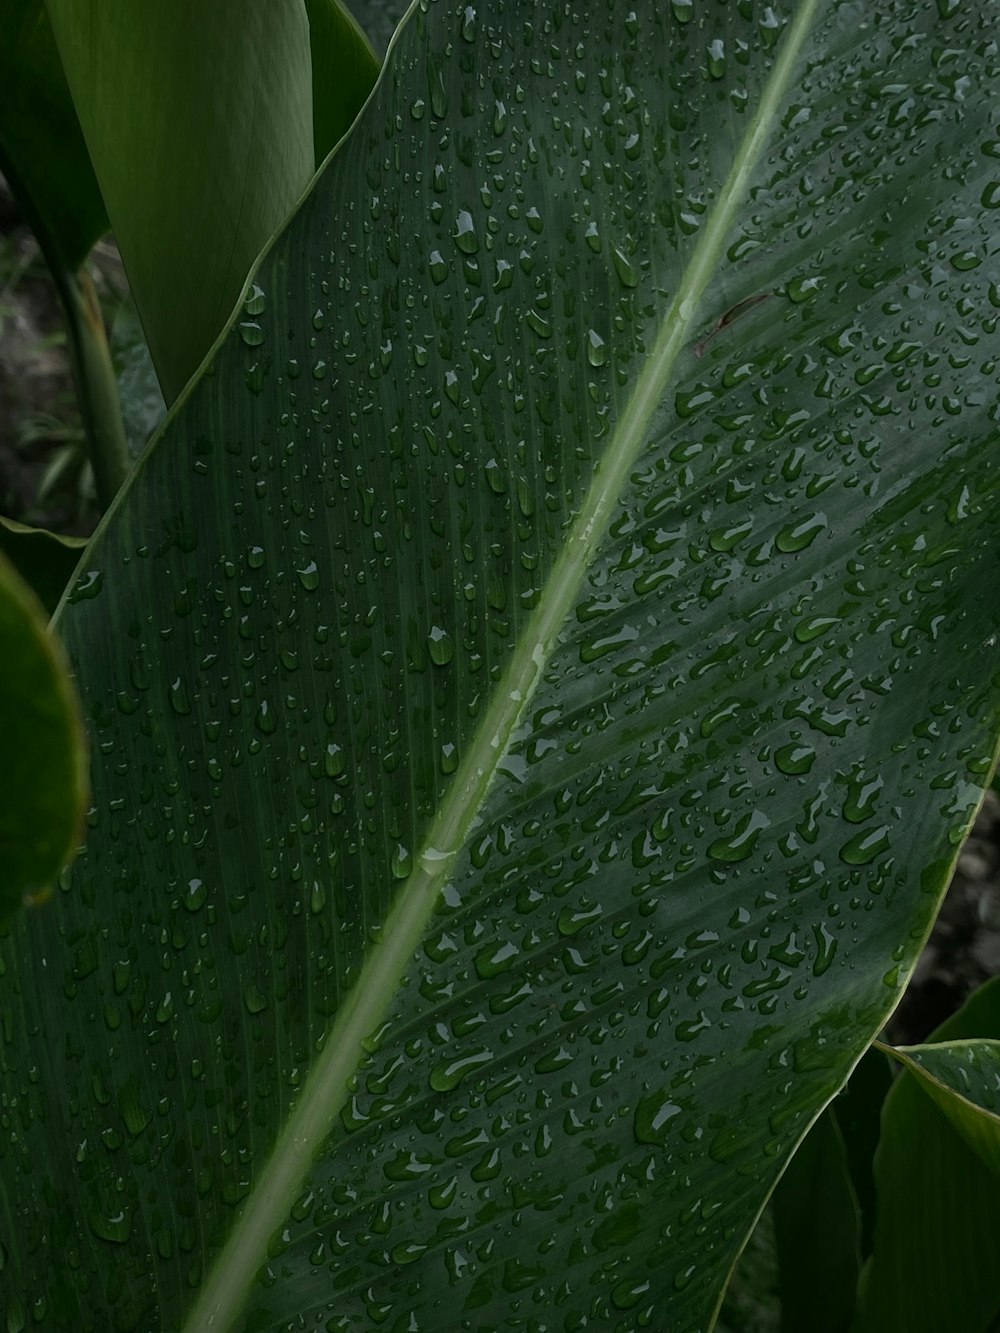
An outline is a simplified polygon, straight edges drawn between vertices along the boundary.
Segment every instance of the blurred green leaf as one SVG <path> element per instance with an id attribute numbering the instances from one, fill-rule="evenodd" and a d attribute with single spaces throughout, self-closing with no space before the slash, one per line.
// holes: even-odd
<path id="1" fill-rule="evenodd" d="M 80 840 L 86 790 L 86 765 L 84 736 L 77 700 L 59 644 L 47 631 L 44 610 L 4 556 L 0 554 L 0 733 L 3 737 L 3 762 L 0 766 L 0 923 L 6 922 L 24 902 L 41 903 L 49 896 L 55 876 L 71 858 Z"/>
<path id="2" fill-rule="evenodd" d="M 314 170 L 309 25 L 302 0 L 248 6 L 241 0 L 152 0 L 140 5 L 109 5 L 100 0 L 46 0 L 57 45 L 166 400 L 171 403 L 206 354 L 240 298 L 250 265 L 298 200 Z M 254 337 L 249 319 L 244 336 Z"/>
<path id="3" fill-rule="evenodd" d="M 832 1109 L 828 1108 L 819 1117 L 793 1155 L 772 1196 L 781 1307 L 781 1333 L 847 1333 L 853 1314 L 860 1259 L 860 1216 L 850 1177 L 844 1142 Z"/>
<path id="4" fill-rule="evenodd" d="M 61 620 L 79 668 L 98 757 L 92 831 L 58 924 L 25 922 L 4 955 L 0 1005 L 32 1017 L 6 1041 L 0 1095 L 12 1100 L 35 1068 L 33 1114 L 0 1139 L 0 1190 L 19 1221 L 4 1278 L 28 1309 L 42 1296 L 57 1327 L 220 1328 L 331 1330 L 565 1328 L 708 1328 L 732 1265 L 790 1153 L 890 1013 L 927 930 L 995 756 L 1000 606 L 984 595 L 998 558 L 994 366 L 1000 333 L 982 265 L 993 243 L 994 11 L 971 17 L 961 56 L 940 61 L 966 30 L 933 7 L 890 6 L 866 23 L 849 2 L 774 8 L 584 4 L 472 6 L 430 1 L 405 22 L 367 108 L 254 276 L 252 340 L 240 319 L 143 459 L 93 544 Z"/>
<path id="5" fill-rule="evenodd" d="M 892 1066 L 884 1052 L 874 1048 L 866 1053 L 852 1072 L 845 1090 L 831 1103 L 845 1148 L 852 1189 L 859 1211 L 859 1243 L 861 1260 L 866 1259 L 873 1245 L 876 1204 L 874 1173 L 874 1157 L 880 1137 L 883 1105 L 893 1082 Z"/>
<path id="6" fill-rule="evenodd" d="M 80 267 L 95 241 L 108 229 L 107 216 L 63 71 L 42 0 L 0 0 L 0 167 L 47 254 L 49 262 L 71 272 Z"/>
<path id="7" fill-rule="evenodd" d="M 712 1333 L 780 1333 L 781 1312 L 773 1211 L 768 1206 L 760 1216 L 738 1261 L 726 1290 L 724 1302 Z"/>
<path id="8" fill-rule="evenodd" d="M 340 0 L 305 0 L 309 23 L 312 76 L 313 133 L 315 166 L 319 166 L 347 131 L 371 90 L 381 66 L 367 36 Z"/>
<path id="9" fill-rule="evenodd" d="M 49 614 L 54 611 L 78 563 L 88 539 L 63 536 L 44 529 L 32 527 L 0 516 L 0 549 L 17 571 L 20 576 L 31 588 Z"/>
<path id="10" fill-rule="evenodd" d="M 897 1328 L 910 1333 L 983 1333 L 1000 1311 L 1000 1192 L 995 1175 L 984 1168 L 982 1154 L 968 1145 L 998 1136 L 995 1112 L 976 1109 L 975 1097 L 996 1103 L 997 1037 L 1000 1032 L 1000 977 L 987 983 L 921 1047 L 903 1048 L 898 1054 L 907 1067 L 886 1099 L 880 1145 L 876 1157 L 877 1216 L 874 1250 L 862 1273 L 855 1333 L 880 1333 Z M 947 1086 L 964 1089 L 959 1097 L 945 1091 Z M 970 1133 L 971 1122 L 978 1118 L 981 1124 Z M 941 1102 L 952 1102 L 946 1114 Z"/>

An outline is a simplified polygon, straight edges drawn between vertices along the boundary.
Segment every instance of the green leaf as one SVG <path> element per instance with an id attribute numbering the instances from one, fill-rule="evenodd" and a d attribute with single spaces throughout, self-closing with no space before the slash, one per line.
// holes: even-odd
<path id="1" fill-rule="evenodd" d="M 4 739 L 4 760 L 0 773 L 0 925 L 25 902 L 39 904 L 48 898 L 55 876 L 70 859 L 80 839 L 86 789 L 85 745 L 78 704 L 59 645 L 46 631 L 46 617 L 40 604 L 4 556 L 0 554 L 0 730 Z"/>
<path id="2" fill-rule="evenodd" d="M 54 611 L 72 576 L 87 542 L 84 538 L 58 535 L 45 529 L 36 528 L 0 516 L 0 550 L 14 567 L 20 576 L 32 589 L 48 613 Z"/>
<path id="3" fill-rule="evenodd" d="M 956 1130 L 990 1170 L 1000 1175 L 1000 1019 L 1000 1001 L 997 1002 L 995 1031 L 997 1039 L 971 1039 L 909 1047 L 887 1048 L 912 1072 L 918 1084 L 940 1108 Z"/>
<path id="4" fill-rule="evenodd" d="M 85 427 L 100 501 L 106 507 L 124 479 L 127 468 L 125 443 L 101 314 L 84 262 L 95 240 L 108 229 L 108 219 L 59 58 L 46 11 L 39 0 L 0 0 L 0 86 L 5 91 L 0 104 L 0 165 L 45 256 L 65 311 L 81 415 Z"/>
<path id="5" fill-rule="evenodd" d="M 873 1048 L 865 1054 L 852 1072 L 848 1084 L 832 1106 L 845 1147 L 852 1190 L 858 1205 L 860 1217 L 859 1245 L 861 1260 L 866 1259 L 871 1252 L 873 1244 L 876 1203 L 873 1163 L 880 1136 L 882 1107 L 893 1082 L 892 1068 L 889 1061 L 881 1051 Z"/>
<path id="6" fill-rule="evenodd" d="M 151 448 L 93 546 L 62 622 L 84 685 L 97 755 L 93 825 L 59 933 L 35 921 L 10 949 L 0 1000 L 33 1017 L 5 1047 L 8 1098 L 37 1070 L 32 1109 L 1 1144 L 3 1191 L 19 1221 L 5 1279 L 27 1308 L 43 1294 L 58 1326 L 216 1327 L 307 1328 L 707 1328 L 735 1258 L 791 1150 L 882 1025 L 911 969 L 994 760 L 998 608 L 981 594 L 996 568 L 996 312 L 979 267 L 992 246 L 992 8 L 961 21 L 903 3 L 862 24 L 853 5 L 798 3 L 788 24 L 783 9 L 655 4 L 473 7 L 442 2 L 414 10 L 359 121 L 254 277 L 258 346 L 234 329 Z"/>
<path id="7" fill-rule="evenodd" d="M 994 979 L 975 993 L 959 1013 L 938 1028 L 927 1046 L 899 1050 L 907 1066 L 886 1100 L 881 1143 L 876 1155 L 877 1217 L 874 1251 L 862 1274 L 856 1333 L 879 1333 L 888 1328 L 904 1328 L 910 1333 L 978 1333 L 991 1327 L 1000 1310 L 1000 1281 L 995 1260 L 1000 1237 L 1000 1195 L 994 1175 L 984 1170 L 981 1153 L 969 1146 L 970 1138 L 980 1150 L 987 1137 L 996 1138 L 996 1114 L 972 1109 L 979 1088 L 988 1102 L 996 1098 L 981 1072 L 968 1064 L 968 1052 L 990 1047 L 994 1082 L 996 1042 L 982 1039 L 1000 1033 L 1000 979 Z M 943 1093 L 943 1082 L 962 1088 L 968 1079 L 968 1089 L 960 1096 Z M 981 1121 L 978 1130 L 969 1131 L 975 1117 Z M 949 1050 L 954 1054 L 954 1066 L 949 1070 Z"/>
<path id="8" fill-rule="evenodd" d="M 368 38 L 340 0 L 305 0 L 309 26 L 312 69 L 314 158 L 317 168 L 347 131 L 371 90 L 379 71 L 379 64 Z"/>
<path id="9" fill-rule="evenodd" d="M 741 1255 L 727 1287 L 723 1304 L 712 1333 L 779 1333 L 781 1312 L 773 1213 L 768 1207 L 761 1215 Z"/>
<path id="10" fill-rule="evenodd" d="M 120 7 L 93 0 L 46 0 L 56 41 L 166 400 L 172 401 L 201 361 L 238 302 L 251 263 L 294 205 L 313 171 L 311 60 L 308 23 L 302 2 L 248 6 L 236 0 L 205 5 L 198 0 Z M 250 320 L 243 334 L 255 337 Z"/>
<path id="11" fill-rule="evenodd" d="M 850 1328 L 860 1263 L 860 1214 L 851 1183 L 846 1149 L 834 1113 L 829 1107 L 817 1120 L 795 1152 L 772 1197 L 781 1304 L 781 1327 L 784 1333 L 845 1333 Z"/>
<path id="12" fill-rule="evenodd" d="M 391 39 L 398 25 L 409 7 L 409 0 L 345 0 L 345 5 L 355 17 L 379 57 L 383 57 Z"/>
<path id="13" fill-rule="evenodd" d="M 0 0 L 0 87 L 4 88 L 0 108 L 0 168 L 10 184 L 36 233 L 43 242 L 51 261 L 71 273 L 81 265 L 95 242 L 108 228 L 107 217 L 42 0 Z"/>

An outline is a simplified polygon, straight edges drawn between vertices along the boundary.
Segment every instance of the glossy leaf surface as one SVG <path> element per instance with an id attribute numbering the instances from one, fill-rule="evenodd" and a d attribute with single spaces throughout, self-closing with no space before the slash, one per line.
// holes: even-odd
<path id="1" fill-rule="evenodd" d="M 986 1333 L 1000 1313 L 1000 1281 L 995 1260 L 1000 1240 L 1000 1195 L 995 1174 L 984 1167 L 982 1145 L 996 1134 L 995 1114 L 989 1109 L 974 1111 L 973 1100 L 995 1103 L 995 1082 L 983 1077 L 982 1064 L 969 1075 L 968 1051 L 995 1046 L 1000 1029 L 1000 979 L 994 979 L 977 991 L 958 1014 L 937 1029 L 928 1045 L 901 1051 L 908 1067 L 887 1098 L 880 1146 L 875 1158 L 877 1198 L 875 1247 L 862 1275 L 855 1333 L 877 1333 L 896 1326 L 917 1333 Z M 916 1072 L 916 1051 L 935 1068 L 934 1091 L 928 1094 L 926 1074 Z M 941 1088 L 946 1082 L 963 1087 L 962 1096 L 949 1095 L 953 1104 L 946 1112 Z"/>
<path id="2" fill-rule="evenodd" d="M 83 679 L 100 761 L 87 857 L 62 905 L 64 934 L 18 939 L 0 984 L 32 998 L 6 1070 L 26 1109 L 3 1147 L 3 1189 L 20 1247 L 9 1265 L 27 1305 L 40 1291 L 71 1327 L 225 1327 L 248 1301 L 247 1328 L 539 1328 L 706 1329 L 732 1263 L 786 1156 L 884 1021 L 915 958 L 993 759 L 997 611 L 979 591 L 995 571 L 996 311 L 983 275 L 993 244 L 992 8 L 967 15 L 889 6 L 870 24 L 853 4 L 584 6 L 576 15 L 525 0 L 480 10 L 442 2 L 410 15 L 365 114 L 257 273 L 247 308 L 106 523 L 63 623 Z M 75 1255 L 53 1278 L 46 1247 Z"/>
<path id="3" fill-rule="evenodd" d="M 3 736 L 4 756 L 0 774 L 0 924 L 4 924 L 25 901 L 40 903 L 48 898 L 54 879 L 77 847 L 86 798 L 85 746 L 78 705 L 60 646 L 47 632 L 44 609 L 4 556 L 0 554 L 0 732 Z"/>

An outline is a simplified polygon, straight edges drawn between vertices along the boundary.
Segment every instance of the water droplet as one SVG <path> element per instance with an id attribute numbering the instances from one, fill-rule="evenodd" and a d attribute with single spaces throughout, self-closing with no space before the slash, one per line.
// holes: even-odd
<path id="1" fill-rule="evenodd" d="M 317 565 L 315 559 L 303 567 L 296 569 L 296 573 L 301 586 L 308 591 L 314 591 L 319 585 L 319 575 Z"/>
<path id="2" fill-rule="evenodd" d="M 817 757 L 816 752 L 812 747 L 796 743 L 791 743 L 781 747 L 775 752 L 774 759 L 776 767 L 783 773 L 787 775 L 800 775 L 810 771 Z"/>
<path id="3" fill-rule="evenodd" d="M 599 367 L 605 364 L 607 357 L 607 348 L 604 340 L 595 330 L 589 329 L 587 336 L 587 354 L 588 360 L 592 366 Z"/>
<path id="4" fill-rule="evenodd" d="M 173 711 L 179 715 L 185 716 L 191 713 L 191 704 L 185 680 L 179 675 L 169 687 L 168 696 Z"/>
<path id="5" fill-rule="evenodd" d="M 266 303 L 266 296 L 264 290 L 256 283 L 251 283 L 244 304 L 244 310 L 247 315 L 252 316 L 260 315 L 264 311 Z"/>
<path id="6" fill-rule="evenodd" d="M 431 1071 L 429 1077 L 430 1086 L 436 1091 L 445 1092 L 452 1090 L 469 1074 L 493 1062 L 493 1051 L 487 1048 L 478 1048 L 453 1060 L 438 1063 Z"/>
<path id="7" fill-rule="evenodd" d="M 69 602 L 73 603 L 83 600 L 95 598 L 101 590 L 103 583 L 103 571 L 97 570 L 88 570 L 80 574 L 74 587 L 68 598 Z"/>
<path id="8" fill-rule="evenodd" d="M 264 333 L 259 323 L 252 321 L 243 321 L 238 324 L 238 331 L 242 340 L 246 345 L 254 347 L 262 344 L 264 340 Z"/>
<path id="9" fill-rule="evenodd" d="M 842 861 L 852 865 L 867 865 L 890 848 L 889 830 L 887 826 L 881 825 L 876 827 L 861 831 L 844 843 L 839 852 Z"/>
<path id="10" fill-rule="evenodd" d="M 272 734 L 276 731 L 278 723 L 276 710 L 266 701 L 261 701 L 255 715 L 255 724 L 260 731 L 265 734 Z"/>
<path id="11" fill-rule="evenodd" d="M 744 860 L 751 856 L 756 846 L 761 831 L 769 825 L 770 821 L 761 811 L 756 810 L 740 818 L 733 836 L 719 839 L 710 844 L 707 854 L 715 860 L 732 863 Z"/>
<path id="12" fill-rule="evenodd" d="M 493 945 L 477 954 L 475 960 L 476 971 L 483 980 L 488 980 L 508 970 L 512 967 L 515 961 L 520 954 L 520 950 L 512 942 L 508 941 L 498 945 Z"/>
<path id="13" fill-rule="evenodd" d="M 617 247 L 612 247 L 612 260 L 617 275 L 624 288 L 636 288 L 638 284 L 638 276 L 631 262 L 622 250 Z"/>
<path id="14" fill-rule="evenodd" d="M 448 774 L 453 772 L 457 769 L 458 763 L 458 751 L 456 746 L 452 743 L 443 743 L 440 749 L 440 766 L 442 773 Z"/>
<path id="15" fill-rule="evenodd" d="M 198 878 L 192 878 L 188 883 L 181 900 L 184 907 L 188 912 L 194 913 L 200 910 L 207 898 L 207 890 L 202 880 Z"/>
<path id="16" fill-rule="evenodd" d="M 129 1240 L 132 1230 L 132 1219 L 131 1214 L 121 1208 L 109 1214 L 101 1212 L 92 1212 L 88 1214 L 88 1221 L 91 1229 L 98 1238 L 112 1243 L 123 1244 Z"/>
<path id="17" fill-rule="evenodd" d="M 394 878 L 402 880 L 409 876 L 413 868 L 413 854 L 403 843 L 397 843 L 391 857 L 391 870 Z"/>
<path id="18" fill-rule="evenodd" d="M 781 552 L 791 554 L 807 548 L 827 525 L 826 514 L 817 513 L 805 517 L 781 528 L 775 537 L 775 545 Z"/>
<path id="19" fill-rule="evenodd" d="M 848 784 L 848 793 L 843 805 L 842 812 L 845 819 L 852 823 L 861 823 L 874 816 L 879 793 L 884 784 L 883 779 L 880 775 L 867 776 L 861 772 L 850 777 Z"/>
<path id="20" fill-rule="evenodd" d="M 447 630 L 435 625 L 431 629 L 427 637 L 428 647 L 431 658 L 436 665 L 443 666 L 450 662 L 454 655 L 454 642 Z"/>
<path id="21" fill-rule="evenodd" d="M 641 1143 L 664 1145 L 667 1141 L 670 1124 L 684 1109 L 666 1094 L 661 1092 L 643 1097 L 636 1106 L 633 1123 L 636 1140 Z"/>
<path id="22" fill-rule="evenodd" d="M 547 339 L 552 336 L 552 327 L 548 320 L 538 311 L 533 308 L 528 312 L 525 321 L 528 325 L 536 334 L 540 338 Z"/>
<path id="23" fill-rule="evenodd" d="M 456 227 L 454 235 L 456 246 L 465 254 L 475 254 L 479 249 L 479 240 L 475 230 L 474 222 L 471 213 L 467 210 L 461 210 L 456 220 Z"/>

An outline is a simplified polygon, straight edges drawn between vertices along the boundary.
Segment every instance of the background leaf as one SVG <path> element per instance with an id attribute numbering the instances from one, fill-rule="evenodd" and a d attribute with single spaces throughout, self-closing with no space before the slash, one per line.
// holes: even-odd
<path id="1" fill-rule="evenodd" d="M 860 1215 L 852 1187 L 844 1143 L 833 1110 L 828 1108 L 816 1121 L 792 1157 L 772 1196 L 781 1303 L 781 1328 L 784 1333 L 845 1333 L 850 1328 L 860 1265 Z"/>
<path id="2" fill-rule="evenodd" d="M 20 576 L 30 587 L 49 615 L 54 611 L 74 572 L 88 541 L 83 538 L 62 536 L 44 529 L 36 528 L 0 516 L 0 549 Z"/>
<path id="3" fill-rule="evenodd" d="M 888 1058 L 877 1047 L 867 1051 L 852 1072 L 846 1087 L 831 1105 L 845 1148 L 852 1192 L 859 1208 L 859 1246 L 861 1260 L 866 1259 L 873 1248 L 876 1205 L 874 1173 L 874 1157 L 881 1133 L 881 1116 L 885 1099 L 893 1083 L 892 1067 Z"/>
<path id="4" fill-rule="evenodd" d="M 864 24 L 852 3 L 752 11 L 748 6 L 589 6 L 578 17 L 524 0 L 482 13 L 445 2 L 411 14 L 365 113 L 256 275 L 254 346 L 236 329 L 152 449 L 92 549 L 63 623 L 82 676 L 99 759 L 88 851 L 64 904 L 63 933 L 37 922 L 10 947 L 0 988 L 33 1016 L 7 1047 L 6 1095 L 31 1085 L 29 1110 L 2 1144 L 2 1205 L 17 1223 L 11 1282 L 26 1306 L 41 1294 L 65 1326 L 205 1327 L 191 1292 L 249 1301 L 248 1328 L 527 1328 L 556 1312 L 564 1327 L 705 1329 L 737 1253 L 785 1159 L 886 1018 L 913 964 L 994 758 L 998 611 L 980 592 L 995 571 L 995 309 L 979 268 L 992 253 L 994 5 L 954 19 L 890 4 Z M 726 324 L 737 302 L 772 294 Z"/>
<path id="5" fill-rule="evenodd" d="M 43 609 L 4 556 L 0 555 L 0 726 L 4 739 L 4 761 L 0 774 L 0 923 L 5 923 L 26 898 L 41 902 L 48 896 L 53 881 L 78 845 L 86 792 L 85 751 L 79 708 L 59 645 L 47 632 Z"/>
<path id="6" fill-rule="evenodd" d="M 80 267 L 96 240 L 108 229 L 107 216 L 59 58 L 45 8 L 41 0 L 1 0 L 0 5 L 0 29 L 5 37 L 0 45 L 0 85 L 5 90 L 0 106 L 0 168 L 10 183 L 36 234 L 44 241 L 49 258 L 71 272 Z"/>
<path id="7" fill-rule="evenodd" d="M 368 38 L 340 0 L 304 0 L 309 24 L 312 77 L 314 160 L 317 168 L 348 129 L 369 93 L 379 72 L 379 64 Z"/>
<path id="8" fill-rule="evenodd" d="M 311 57 L 308 24 L 303 3 L 247 6 L 235 0 L 205 6 L 196 0 L 158 0 L 142 7 L 110 8 L 96 0 L 47 0 L 57 45 L 165 397 L 171 402 L 207 352 L 237 303 L 250 266 L 306 186 L 313 169 Z"/>
<path id="9" fill-rule="evenodd" d="M 874 1251 L 863 1271 L 855 1333 L 874 1333 L 896 1327 L 919 1333 L 985 1333 L 1000 1313 L 1000 1286 L 995 1259 L 1000 1238 L 1000 1198 L 994 1178 L 910 1068 L 896 1082 L 885 1104 L 881 1142 L 876 1156 L 877 1220 Z M 957 1043 L 961 1052 L 969 1040 L 1000 1034 L 1000 979 L 995 979 L 978 990 L 961 1010 L 933 1033 L 932 1043 Z M 948 1056 L 946 1047 L 934 1052 L 938 1064 Z"/>

